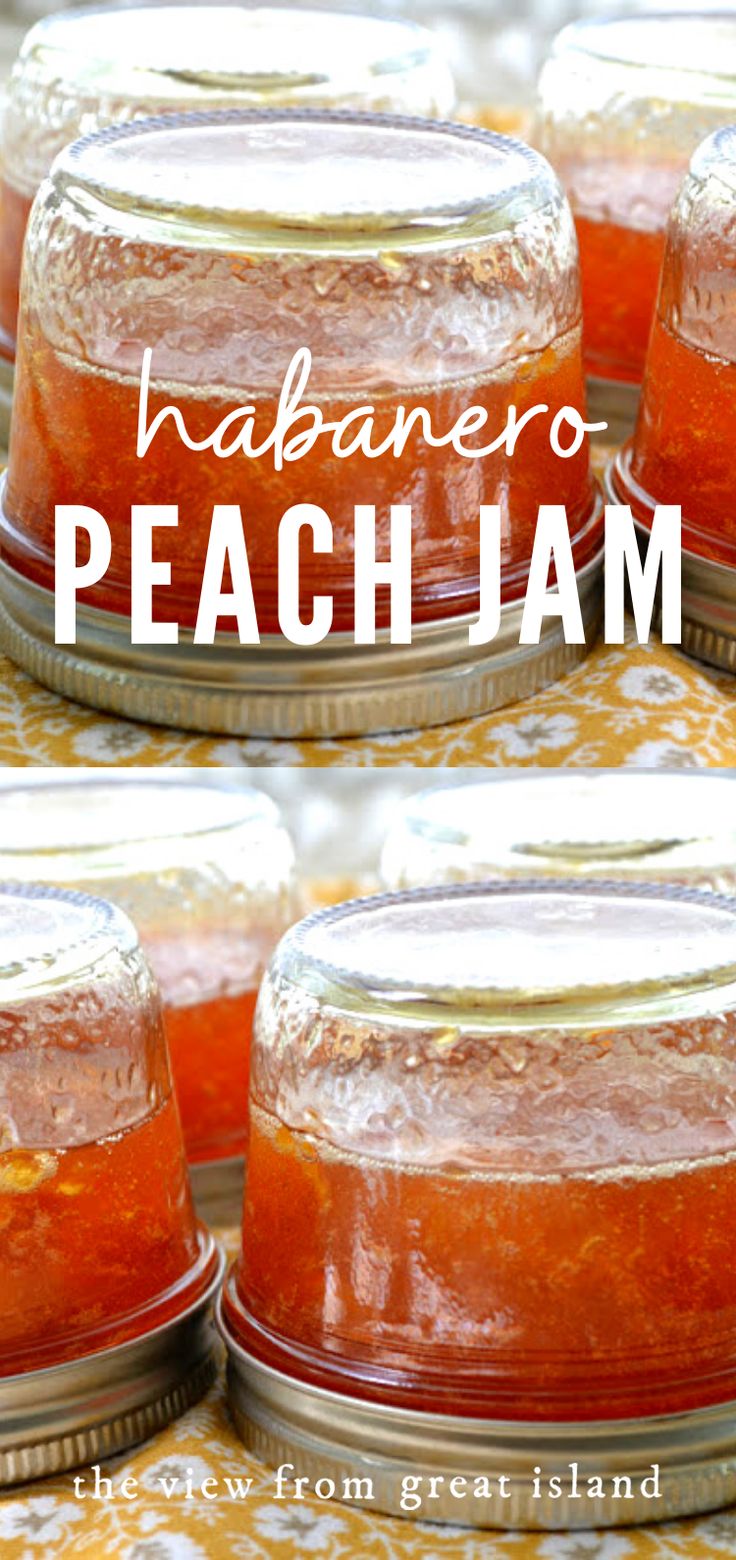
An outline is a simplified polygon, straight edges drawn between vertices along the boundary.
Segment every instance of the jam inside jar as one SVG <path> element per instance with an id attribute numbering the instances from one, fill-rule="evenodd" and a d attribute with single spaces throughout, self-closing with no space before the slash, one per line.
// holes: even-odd
<path id="1" fill-rule="evenodd" d="M 0 876 L 85 889 L 102 895 L 124 909 L 134 922 L 161 991 L 164 1024 L 188 1161 L 195 1165 L 242 1155 L 245 1143 L 251 1024 L 260 977 L 279 936 L 298 916 L 292 846 L 273 803 L 251 787 L 215 786 L 157 775 L 149 778 L 55 782 L 6 789 L 0 813 Z"/>
<path id="2" fill-rule="evenodd" d="M 686 13 L 603 18 L 577 22 L 562 31 L 540 76 L 535 142 L 556 168 L 570 199 L 578 232 L 582 279 L 585 365 L 589 374 L 605 379 L 641 385 L 656 302 L 668 215 L 691 155 L 703 137 L 736 118 L 736 18 L 726 13 Z"/>
<path id="3" fill-rule="evenodd" d="M 540 502 L 564 504 L 579 568 L 597 552 L 601 528 L 585 439 L 561 433 L 566 459 L 553 448 L 552 424 L 565 407 L 584 417 L 577 254 L 570 212 L 549 165 L 521 143 L 468 127 L 333 114 L 274 113 L 148 120 L 79 142 L 60 157 L 28 229 L 22 330 L 1 548 L 9 564 L 43 585 L 52 584 L 54 505 L 81 501 L 103 513 L 112 531 L 112 561 L 104 580 L 83 594 L 86 602 L 125 614 L 130 610 L 131 503 L 178 505 L 170 590 L 155 592 L 157 614 L 195 623 L 214 504 L 240 506 L 260 631 L 278 632 L 278 526 L 293 503 L 318 503 L 332 522 L 332 553 L 327 559 L 303 543 L 300 577 L 304 610 L 328 583 L 334 603 L 333 629 L 350 629 L 354 611 L 354 508 L 361 502 L 376 506 L 378 556 L 388 558 L 390 504 L 413 506 L 413 617 L 424 620 L 472 610 L 479 604 L 479 505 L 498 502 L 501 513 L 502 593 L 507 600 L 523 596 Z M 271 438 L 289 366 L 305 347 L 312 358 L 300 405 L 317 407 L 323 423 L 343 426 L 339 439 L 324 430 L 279 469 Z M 501 446 L 476 459 L 425 437 L 425 427 L 446 441 L 462 413 L 479 409 L 465 448 L 483 449 L 504 436 L 512 406 L 518 417 L 541 408 L 518 432 L 513 455 Z M 164 416 L 143 459 L 136 456 L 143 351 L 152 349 L 147 424 L 174 404 L 196 449 L 186 448 L 174 416 Z M 388 622 L 389 587 L 378 588 L 377 624 Z M 206 441 L 223 426 L 224 459 Z M 312 413 L 302 411 L 299 433 L 310 432 Z M 386 447 L 400 418 L 400 439 Z"/>
<path id="4" fill-rule="evenodd" d="M 141 1335 L 176 1317 L 202 1294 L 212 1276 L 213 1252 L 202 1239 L 193 1213 L 178 1115 L 171 1086 L 158 994 L 128 917 L 102 901 L 60 891 L 3 885 L 0 902 L 0 1375 L 6 1376 L 90 1354 Z"/>
<path id="5" fill-rule="evenodd" d="M 334 107 L 443 116 L 451 110 L 454 95 L 451 74 L 430 32 L 407 21 L 297 7 L 277 6 L 135 4 L 122 6 L 93 6 L 44 18 L 27 34 L 12 73 L 2 131 L 2 178 L 0 182 L 0 355 L 14 358 L 23 239 L 33 198 L 57 154 L 78 136 L 118 121 L 123 122 L 153 114 L 242 107 Z"/>
<path id="6" fill-rule="evenodd" d="M 507 775 L 454 786 L 442 786 L 422 791 L 397 803 L 386 832 L 381 857 L 381 878 L 386 889 L 401 890 L 434 884 L 549 877 L 581 880 L 600 879 L 677 884 L 731 894 L 736 890 L 736 777 L 716 771 L 678 772 L 647 771 L 577 772 L 564 771 Z"/>
<path id="7" fill-rule="evenodd" d="M 731 454 L 736 427 L 736 236 L 733 229 L 736 206 L 736 130 L 731 126 L 712 135 L 696 150 L 670 217 L 657 311 L 649 346 L 642 399 L 633 440 L 617 459 L 613 484 L 644 524 L 650 524 L 656 504 L 674 504 L 682 507 L 683 545 L 692 553 L 732 567 L 736 565 L 736 491 Z"/>
<path id="8" fill-rule="evenodd" d="M 347 904 L 312 916 L 283 938 L 261 992 L 254 1045 L 242 1256 L 224 1294 L 223 1323 L 252 1359 L 320 1388 L 394 1407 L 479 1418 L 574 1422 L 648 1416 L 727 1401 L 736 1395 L 736 1275 L 733 1200 L 736 1189 L 736 960 L 736 902 L 691 890 L 551 882 L 428 889 Z"/>

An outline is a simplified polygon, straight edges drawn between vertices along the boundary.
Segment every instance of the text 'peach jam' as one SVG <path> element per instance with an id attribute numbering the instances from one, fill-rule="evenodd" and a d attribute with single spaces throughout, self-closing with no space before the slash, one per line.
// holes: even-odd
<path id="1" fill-rule="evenodd" d="M 43 18 L 27 34 L 12 72 L 0 139 L 0 356 L 14 358 L 23 237 L 33 197 L 58 153 L 81 134 L 153 114 L 260 107 L 318 107 L 443 116 L 451 110 L 454 94 L 450 71 L 438 42 L 427 30 L 404 20 L 286 6 L 167 4 L 92 6 Z"/>
<path id="2" fill-rule="evenodd" d="M 12 788 L 4 793 L 0 814 L 0 876 L 84 888 L 110 899 L 131 915 L 159 985 L 173 1077 L 189 1162 L 202 1162 L 242 1155 L 245 1145 L 251 1025 L 259 980 L 279 936 L 298 917 L 292 847 L 273 804 L 261 793 L 245 786 L 213 786 L 179 777 L 154 775 L 150 779 L 85 781 L 83 785 L 50 782 L 41 786 Z"/>
<path id="3" fill-rule="evenodd" d="M 375 505 L 380 557 L 389 557 L 390 504 L 412 506 L 414 616 L 471 610 L 479 598 L 479 506 L 500 505 L 503 591 L 506 598 L 523 594 L 540 502 L 564 505 L 580 566 L 597 548 L 587 439 L 563 423 L 558 454 L 553 439 L 555 418 L 567 408 L 584 418 L 578 267 L 572 219 L 556 178 L 544 160 L 520 143 L 469 127 L 323 114 L 270 114 L 163 118 L 89 137 L 62 155 L 30 226 L 2 546 L 11 565 L 44 584 L 52 583 L 55 504 L 82 503 L 102 513 L 112 531 L 112 562 L 103 581 L 83 594 L 90 604 L 129 611 L 131 504 L 177 505 L 178 527 L 165 535 L 172 561 L 172 587 L 154 592 L 160 615 L 195 622 L 214 505 L 239 505 L 260 629 L 277 630 L 277 526 L 290 506 L 307 502 L 325 509 L 334 530 L 331 555 L 303 548 L 301 585 L 304 602 L 328 588 L 335 599 L 334 627 L 352 625 L 355 505 Z M 282 461 L 255 451 L 271 436 L 289 366 L 306 347 L 312 371 L 292 406 L 303 447 Z M 519 430 L 512 455 L 504 444 L 479 458 L 434 444 L 473 406 L 478 410 L 463 443 L 472 453 L 503 440 L 512 406 L 519 418 L 538 408 Z M 169 406 L 142 459 L 137 456 L 141 376 L 146 348 L 152 351 L 145 428 Z M 330 425 L 351 419 L 337 449 L 329 432 L 310 442 L 311 404 Z M 399 446 L 378 455 L 403 408 L 408 425 Z M 378 617 L 385 622 L 389 588 L 381 588 Z"/>
<path id="4" fill-rule="evenodd" d="M 573 208 L 580 246 L 584 324 L 584 353 L 587 372 L 598 377 L 640 384 L 655 309 L 668 215 L 692 152 L 708 133 L 736 119 L 736 16 L 726 13 L 692 13 L 597 18 L 572 24 L 561 32 L 540 77 L 536 142 L 559 173 Z"/>
<path id="5" fill-rule="evenodd" d="M 5 884 L 0 893 L 0 1376 L 88 1354 L 142 1334 L 175 1316 L 202 1293 L 211 1276 L 211 1263 L 194 1222 L 179 1120 L 172 1092 L 158 996 L 129 920 L 112 906 L 82 895 Z"/>
<path id="6" fill-rule="evenodd" d="M 552 883 L 425 890 L 348 904 L 313 915 L 283 939 L 262 990 L 254 1043 L 242 1255 L 224 1305 L 229 1330 L 259 1360 L 322 1387 L 399 1406 L 480 1417 L 576 1421 L 656 1414 L 729 1399 L 736 1393 L 736 901 L 676 889 Z"/>

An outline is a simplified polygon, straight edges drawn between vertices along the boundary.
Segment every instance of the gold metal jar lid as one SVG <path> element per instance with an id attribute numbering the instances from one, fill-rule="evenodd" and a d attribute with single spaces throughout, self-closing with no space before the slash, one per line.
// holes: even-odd
<path id="1" fill-rule="evenodd" d="M 215 1318 L 227 1346 L 229 1405 L 234 1424 L 248 1451 L 273 1468 L 290 1463 L 289 1477 L 334 1481 L 336 1499 L 344 1498 L 344 1480 L 351 1481 L 350 1503 L 396 1516 L 482 1528 L 550 1530 L 608 1527 L 665 1520 L 719 1509 L 736 1499 L 736 1403 L 673 1415 L 581 1424 L 493 1421 L 390 1408 L 292 1379 L 255 1359 L 243 1349 L 224 1320 L 221 1295 Z M 373 1497 L 365 1501 L 355 1495 L 355 1479 L 370 1479 Z M 588 1478 L 602 1480 L 602 1494 L 586 1495 Z M 550 1493 L 549 1477 L 559 1478 L 559 1496 Z M 651 1496 L 653 1465 L 658 1469 L 656 1499 Z M 615 1488 L 614 1477 L 631 1479 L 631 1498 L 624 1483 Z M 508 1495 L 501 1495 L 500 1476 L 506 1476 Z M 452 1492 L 451 1480 L 464 1482 Z"/>
<path id="2" fill-rule="evenodd" d="M 110 1456 L 145 1440 L 181 1414 L 207 1391 L 216 1374 L 215 1337 L 211 1309 L 223 1278 L 226 1258 L 211 1235 L 201 1231 L 199 1271 L 212 1274 L 195 1300 L 176 1317 L 133 1340 L 72 1361 L 0 1379 L 0 1488 L 60 1473 Z"/>

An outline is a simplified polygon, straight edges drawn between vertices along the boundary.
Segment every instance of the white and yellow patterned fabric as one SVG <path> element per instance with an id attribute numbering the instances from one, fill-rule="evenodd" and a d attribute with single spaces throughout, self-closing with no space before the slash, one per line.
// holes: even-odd
<path id="1" fill-rule="evenodd" d="M 151 727 L 97 713 L 48 692 L 5 659 L 0 658 L 0 765 L 76 765 L 327 766 L 402 765 L 659 767 L 736 765 L 736 679 L 701 666 L 656 641 L 641 647 L 631 638 L 624 647 L 596 646 L 587 660 L 567 677 L 527 701 L 478 718 L 427 730 L 365 738 L 311 741 L 276 741 L 207 737 Z"/>

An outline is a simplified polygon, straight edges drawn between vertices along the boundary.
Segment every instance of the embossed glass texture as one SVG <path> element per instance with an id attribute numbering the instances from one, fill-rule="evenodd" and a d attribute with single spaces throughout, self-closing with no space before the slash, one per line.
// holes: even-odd
<path id="1" fill-rule="evenodd" d="M 244 1146 L 251 1024 L 260 977 L 280 936 L 298 915 L 292 846 L 274 805 L 254 788 L 217 788 L 156 775 L 148 779 L 48 783 L 3 789 L 0 811 L 0 877 L 86 889 L 116 903 L 133 919 L 161 990 L 165 1028 L 188 1158 L 195 1163 L 241 1154 Z"/>

